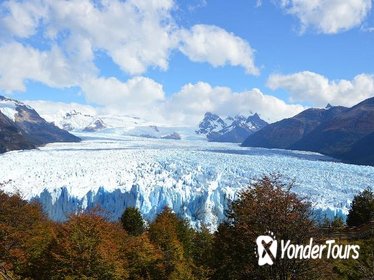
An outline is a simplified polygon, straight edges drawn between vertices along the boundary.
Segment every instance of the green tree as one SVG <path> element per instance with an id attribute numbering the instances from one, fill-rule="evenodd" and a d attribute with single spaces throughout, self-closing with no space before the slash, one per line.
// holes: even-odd
<path id="1" fill-rule="evenodd" d="M 339 276 L 339 279 L 346 280 L 370 280 L 374 279 L 374 237 L 372 236 L 367 239 L 355 240 L 354 243 L 360 246 L 360 257 L 356 260 L 352 259 L 344 260 L 335 260 L 334 264 L 335 266 L 334 270 L 336 271 Z M 353 242 L 352 240 L 349 240 L 349 244 Z"/>
<path id="2" fill-rule="evenodd" d="M 124 212 L 121 217 L 121 221 L 122 227 L 126 230 L 128 234 L 135 236 L 140 235 L 144 232 L 145 228 L 145 226 L 144 221 L 140 212 L 137 208 L 132 207 L 128 207 Z"/>
<path id="3" fill-rule="evenodd" d="M 333 220 L 331 221 L 331 225 L 332 229 L 337 230 L 335 229 L 340 229 L 344 228 L 344 224 L 345 226 L 343 219 L 339 216 L 335 216 Z"/>
<path id="4" fill-rule="evenodd" d="M 333 220 L 329 219 L 326 215 L 320 224 L 319 227 L 323 229 L 324 230 L 329 230 L 329 232 L 334 232 L 332 231 L 338 230 L 344 228 L 345 224 L 343 220 L 340 216 L 336 215 L 335 215 Z"/>
<path id="5" fill-rule="evenodd" d="M 195 232 L 193 239 L 192 256 L 195 267 L 194 268 L 194 273 L 198 279 L 210 279 L 213 273 L 213 269 L 211 268 L 212 264 L 213 257 L 213 253 L 214 235 L 209 231 L 207 227 L 203 226 L 200 230 Z"/>
<path id="6" fill-rule="evenodd" d="M 371 188 L 367 188 L 357 195 L 354 198 L 351 205 L 351 209 L 349 211 L 347 218 L 347 225 L 351 227 L 354 226 L 359 226 L 368 222 L 374 219 L 374 194 Z"/>

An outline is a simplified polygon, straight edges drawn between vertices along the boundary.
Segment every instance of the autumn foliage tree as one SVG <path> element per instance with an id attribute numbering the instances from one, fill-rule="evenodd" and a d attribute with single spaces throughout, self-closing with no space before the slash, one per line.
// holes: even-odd
<path id="1" fill-rule="evenodd" d="M 165 275 L 165 268 L 163 264 L 163 254 L 156 244 L 153 244 L 149 239 L 148 234 L 143 234 L 139 236 L 129 236 L 126 242 L 126 245 L 122 253 L 123 258 L 127 260 L 130 280 L 140 280 L 159 279 L 160 275 Z"/>
<path id="2" fill-rule="evenodd" d="M 159 276 L 159 279 L 194 279 L 193 274 L 193 266 L 188 254 L 191 240 L 190 233 L 190 229 L 183 220 L 179 219 L 169 208 L 165 208 L 163 212 L 158 215 L 154 222 L 150 225 L 149 234 L 151 241 L 159 247 L 163 254 L 163 258 L 164 274 Z"/>
<path id="3" fill-rule="evenodd" d="M 54 262 L 54 266 L 51 272 L 51 279 L 63 279 L 67 277 L 70 279 L 127 279 L 129 275 L 128 272 L 126 259 L 123 259 L 121 255 L 125 245 L 126 234 L 119 224 L 111 223 L 107 221 L 102 217 L 94 213 L 81 213 L 73 216 L 65 223 L 58 227 L 54 242 L 54 244 L 51 249 Z"/>
<path id="4" fill-rule="evenodd" d="M 233 201 L 228 210 L 226 222 L 220 225 L 216 234 L 214 249 L 216 271 L 213 279 L 311 279 L 310 268 L 306 262 L 294 260 L 277 260 L 273 266 L 258 266 L 255 251 L 256 246 L 255 241 L 258 236 L 273 232 L 277 239 L 289 240 L 293 243 L 302 244 L 313 236 L 315 227 L 311 217 L 311 205 L 299 197 L 291 191 L 294 183 L 290 181 L 286 182 L 278 176 L 273 175 L 264 177 L 251 184 L 248 188 L 241 192 L 237 200 Z"/>
<path id="5" fill-rule="evenodd" d="M 35 203 L 29 203 L 21 198 L 20 194 L 8 195 L 0 190 L 0 275 L 6 279 L 17 276 L 28 277 L 37 274 L 47 266 L 44 257 L 48 245 L 52 237 L 52 228 L 50 223 L 44 214 L 39 204 Z"/>
<path id="6" fill-rule="evenodd" d="M 319 237 L 311 213 L 311 205 L 306 201 L 292 192 L 293 182 L 274 175 L 261 177 L 240 193 L 235 201 L 231 202 L 226 213 L 226 219 L 214 234 L 204 227 L 198 230 L 194 229 L 186 220 L 181 218 L 167 207 L 146 227 L 138 209 L 132 208 L 126 210 L 120 221 L 114 222 L 107 219 L 97 210 L 84 213 L 76 213 L 63 222 L 53 222 L 46 217 L 38 203 L 25 201 L 18 195 L 8 195 L 0 190 L 0 279 L 24 279 L 51 280 L 96 279 L 161 280 L 256 279 L 364 279 L 373 275 L 373 238 L 360 241 L 363 249 L 357 262 L 352 260 L 332 263 L 327 261 L 277 259 L 272 266 L 259 266 L 257 262 L 255 241 L 258 236 L 272 231 L 277 239 L 289 240 L 296 244 L 305 244 L 312 237 Z M 342 226 L 340 219 L 333 228 Z M 359 195 L 367 200 L 367 192 Z M 357 199 L 355 206 L 361 205 L 361 200 Z M 353 209 L 367 209 L 366 206 Z"/>

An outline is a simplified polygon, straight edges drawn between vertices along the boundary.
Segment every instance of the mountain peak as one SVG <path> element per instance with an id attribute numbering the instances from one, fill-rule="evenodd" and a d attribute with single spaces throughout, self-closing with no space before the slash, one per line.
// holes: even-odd
<path id="1" fill-rule="evenodd" d="M 326 109 L 330 109 L 334 107 L 329 103 L 328 103 L 325 108 Z"/>
<path id="2" fill-rule="evenodd" d="M 223 129 L 226 125 L 225 121 L 223 120 L 217 115 L 210 112 L 206 112 L 203 119 L 199 125 L 199 129 L 195 132 L 198 134 L 206 134 Z"/>
<path id="3" fill-rule="evenodd" d="M 204 115 L 204 119 L 218 119 L 219 117 L 218 115 L 210 112 L 206 112 Z"/>
<path id="4" fill-rule="evenodd" d="M 32 108 L 19 101 L 0 96 L 0 129 L 4 136 L 0 140 L 0 152 L 4 152 L 12 150 L 23 149 L 30 149 L 43 144 L 54 142 L 75 142 L 80 141 L 80 139 L 46 121 Z"/>
<path id="5" fill-rule="evenodd" d="M 86 127 L 82 130 L 85 132 L 93 132 L 106 128 L 106 126 L 103 121 L 104 120 L 98 119 L 97 119 L 92 122 Z"/>
<path id="6" fill-rule="evenodd" d="M 268 126 L 262 130 L 251 135 L 243 142 L 243 146 L 300 150 L 316 152 L 339 158 L 352 163 L 370 164 L 374 166 L 374 155 L 369 152 L 365 154 L 365 150 L 372 151 L 371 146 L 372 134 L 374 134 L 374 98 L 369 98 L 350 108 L 346 108 L 341 106 L 328 106 L 324 109 L 310 108 L 289 119 L 284 119 Z M 357 152 L 353 153 L 352 150 Z"/>
<path id="7" fill-rule="evenodd" d="M 209 141 L 224 142 L 232 142 L 239 143 L 241 142 L 252 133 L 258 130 L 267 125 L 267 123 L 260 118 L 258 114 L 255 114 L 252 116 L 247 117 L 238 113 L 235 117 L 227 116 L 224 120 L 219 116 L 212 113 L 208 112 L 204 114 L 204 118 L 199 125 L 199 129 L 195 132 L 198 134 L 205 134 Z"/>

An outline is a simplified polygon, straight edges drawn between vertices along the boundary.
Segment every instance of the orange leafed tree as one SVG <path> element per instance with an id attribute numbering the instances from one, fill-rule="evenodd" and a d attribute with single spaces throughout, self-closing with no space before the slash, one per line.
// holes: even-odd
<path id="1" fill-rule="evenodd" d="M 57 228 L 57 233 L 51 250 L 54 261 L 54 267 L 52 270 L 53 279 L 63 279 L 63 277 L 69 277 L 72 279 L 128 279 L 129 275 L 127 262 L 125 258 L 121 258 L 121 254 L 127 235 L 123 229 L 117 224 L 108 222 L 102 217 L 94 213 L 85 213 L 71 216 L 69 220 Z"/>

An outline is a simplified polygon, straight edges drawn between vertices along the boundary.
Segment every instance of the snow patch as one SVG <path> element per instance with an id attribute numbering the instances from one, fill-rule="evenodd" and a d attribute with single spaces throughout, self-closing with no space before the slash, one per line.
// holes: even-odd
<path id="1" fill-rule="evenodd" d="M 4 99 L 5 100 L 0 100 L 0 111 L 6 116 L 13 121 L 15 121 L 15 117 L 18 112 L 17 113 L 16 107 L 17 109 L 17 104 L 13 101 L 12 100 Z"/>

